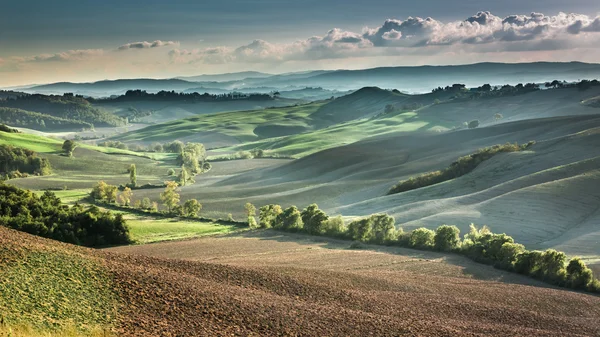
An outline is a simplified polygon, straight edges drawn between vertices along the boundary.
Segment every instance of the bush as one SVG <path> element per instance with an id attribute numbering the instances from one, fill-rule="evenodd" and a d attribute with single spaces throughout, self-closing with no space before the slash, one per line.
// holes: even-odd
<path id="1" fill-rule="evenodd" d="M 0 204 L 4 205 L 0 209 L 0 225 L 43 237 L 74 244 L 89 246 L 99 246 L 121 244 L 127 244 L 131 242 L 128 229 L 125 221 L 121 214 L 114 215 L 109 212 L 103 212 L 96 206 L 85 208 L 78 204 L 71 207 L 62 204 L 61 200 L 52 192 L 46 191 L 40 198 L 34 193 L 11 186 L 0 184 Z"/>
<path id="2" fill-rule="evenodd" d="M 396 238 L 396 229 L 394 225 L 396 219 L 386 214 L 377 214 L 370 216 L 369 220 L 371 224 L 371 229 L 369 241 L 379 244 L 387 244 L 393 242 Z"/>
<path id="3" fill-rule="evenodd" d="M 167 175 L 170 176 L 174 176 L 175 174 L 175 170 L 172 168 L 171 168 L 167 171 Z"/>
<path id="4" fill-rule="evenodd" d="M 356 241 L 360 241 L 364 242 L 369 240 L 371 236 L 371 231 L 372 229 L 370 221 L 367 217 L 363 219 L 357 220 L 352 221 L 348 226 L 348 230 L 347 231 L 349 238 Z"/>
<path id="5" fill-rule="evenodd" d="M 594 281 L 593 273 L 591 269 L 589 269 L 581 259 L 576 257 L 569 261 L 566 269 L 567 275 L 567 286 L 574 289 L 587 289 L 590 284 Z"/>
<path id="6" fill-rule="evenodd" d="M 347 228 L 341 216 L 331 217 L 326 221 L 324 222 L 323 226 L 324 234 L 328 236 L 337 237 L 342 237 L 346 236 L 347 232 Z"/>
<path id="7" fill-rule="evenodd" d="M 434 248 L 439 251 L 452 251 L 457 249 L 460 245 L 460 230 L 455 226 L 441 225 L 443 226 L 438 227 L 435 233 L 434 240 Z"/>
<path id="8" fill-rule="evenodd" d="M 278 215 L 274 228 L 280 228 L 284 230 L 293 231 L 301 230 L 303 227 L 300 210 L 298 210 L 296 206 L 291 206 Z"/>
<path id="9" fill-rule="evenodd" d="M 317 235 L 323 234 L 325 230 L 325 223 L 329 218 L 323 211 L 319 209 L 317 204 L 312 204 L 302 211 L 301 216 L 302 221 L 305 231 L 310 234 Z"/>
<path id="10" fill-rule="evenodd" d="M 280 205 L 270 204 L 272 205 L 267 205 L 260 208 L 259 210 L 260 228 L 270 228 L 275 227 L 277 220 L 278 216 L 282 213 L 282 209 Z"/>
<path id="11" fill-rule="evenodd" d="M 189 217 L 195 218 L 199 216 L 202 208 L 202 205 L 195 199 L 188 199 L 184 204 L 182 209 L 183 213 L 184 216 Z"/>
<path id="12" fill-rule="evenodd" d="M 419 228 L 412 231 L 410 235 L 409 242 L 409 246 L 414 248 L 425 249 L 432 249 L 434 244 L 434 240 L 435 234 L 432 230 L 425 228 Z"/>

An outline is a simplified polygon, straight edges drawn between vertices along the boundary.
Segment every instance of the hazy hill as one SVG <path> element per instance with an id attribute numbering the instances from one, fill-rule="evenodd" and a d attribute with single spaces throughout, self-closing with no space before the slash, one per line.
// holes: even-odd
<path id="1" fill-rule="evenodd" d="M 243 80 L 249 78 L 264 78 L 269 77 L 274 75 L 271 74 L 253 71 L 248 71 L 244 72 L 228 73 L 222 74 L 206 75 L 190 76 L 181 76 L 177 78 L 182 80 L 199 82 L 208 81 L 222 82 L 231 81 Z"/>

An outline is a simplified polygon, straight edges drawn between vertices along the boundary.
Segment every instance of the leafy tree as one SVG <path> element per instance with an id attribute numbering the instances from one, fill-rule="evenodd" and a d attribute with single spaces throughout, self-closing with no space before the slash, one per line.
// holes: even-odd
<path id="1" fill-rule="evenodd" d="M 276 228 L 280 228 L 284 230 L 295 231 L 303 228 L 303 226 L 300 212 L 296 206 L 290 206 L 277 216 L 276 221 L 274 227 Z"/>
<path id="2" fill-rule="evenodd" d="M 151 210 L 152 208 L 152 202 L 148 197 L 144 197 L 141 202 L 141 208 L 145 210 Z"/>
<path id="3" fill-rule="evenodd" d="M 460 230 L 455 226 L 441 225 L 443 226 L 438 227 L 435 233 L 434 240 L 434 249 L 441 251 L 452 251 L 458 248 L 460 244 Z"/>
<path id="4" fill-rule="evenodd" d="M 129 206 L 131 199 L 133 195 L 132 189 L 128 187 L 124 187 L 126 188 L 120 193 L 119 197 L 119 201 L 125 206 Z"/>
<path id="5" fill-rule="evenodd" d="M 202 205 L 195 199 L 189 199 L 184 203 L 183 208 L 183 214 L 188 217 L 198 217 L 202 208 Z"/>
<path id="6" fill-rule="evenodd" d="M 510 242 L 505 242 L 501 247 L 497 257 L 498 261 L 494 264 L 503 269 L 511 271 L 514 269 L 514 264 L 517 260 L 520 254 L 526 251 L 524 245 Z"/>
<path id="7" fill-rule="evenodd" d="M 558 285 L 563 285 L 566 280 L 567 274 L 565 269 L 566 255 L 562 252 L 557 251 L 553 249 L 548 249 L 542 254 L 541 259 L 541 266 L 542 276 L 544 280 Z"/>
<path id="8" fill-rule="evenodd" d="M 347 230 L 348 235 L 352 240 L 365 242 L 369 240 L 371 236 L 371 232 L 372 228 L 370 218 L 364 218 L 363 219 L 355 220 L 350 223 Z"/>
<path id="9" fill-rule="evenodd" d="M 255 216 L 256 214 L 256 208 L 254 205 L 250 203 L 246 203 L 244 207 L 248 221 L 249 227 L 252 228 L 257 228 L 258 226 Z"/>
<path id="10" fill-rule="evenodd" d="M 130 177 L 130 181 L 132 186 L 135 187 L 137 183 L 137 171 L 136 166 L 135 164 L 131 164 L 129 169 Z"/>
<path id="11" fill-rule="evenodd" d="M 278 215 L 282 213 L 283 211 L 280 205 L 270 204 L 272 205 L 267 205 L 260 207 L 259 211 L 260 227 L 263 228 L 270 228 L 275 227 L 277 220 Z"/>
<path id="12" fill-rule="evenodd" d="M 187 171 L 185 167 L 185 165 L 182 165 L 180 173 L 178 177 L 178 181 L 179 185 L 184 186 L 186 185 L 186 183 L 189 179 Z"/>
<path id="13" fill-rule="evenodd" d="M 305 231 L 311 234 L 323 234 L 325 229 L 324 227 L 325 223 L 329 218 L 323 211 L 319 209 L 317 204 L 312 204 L 302 211 L 301 216 L 302 221 Z"/>
<path id="14" fill-rule="evenodd" d="M 62 149 L 68 157 L 72 157 L 73 153 L 73 152 L 77 146 L 77 144 L 72 140 L 65 140 L 65 141 L 62 146 Z"/>
<path id="15" fill-rule="evenodd" d="M 517 259 L 514 266 L 515 271 L 522 274 L 537 277 L 541 276 L 542 274 L 541 268 L 542 252 L 538 251 L 525 251 L 517 256 Z"/>
<path id="16" fill-rule="evenodd" d="M 419 228 L 412 231 L 409 238 L 409 243 L 410 247 L 422 249 L 430 249 L 434 247 L 434 243 L 435 231 L 425 228 Z"/>
<path id="17" fill-rule="evenodd" d="M 172 212 L 174 207 L 178 205 L 180 201 L 180 196 L 177 192 L 177 188 L 178 186 L 176 182 L 168 181 L 164 183 L 166 186 L 164 192 L 160 193 L 160 197 L 163 203 L 167 208 L 169 212 Z"/>
<path id="18" fill-rule="evenodd" d="M 384 244 L 389 243 L 396 239 L 395 219 L 387 214 L 378 214 L 370 216 L 371 229 L 371 233 L 370 241 L 380 244 Z"/>
<path id="19" fill-rule="evenodd" d="M 104 181 L 100 181 L 95 185 L 94 185 L 90 194 L 93 199 L 98 200 L 103 200 L 107 199 L 107 193 L 106 195 L 107 187 L 108 186 Z"/>
<path id="20" fill-rule="evenodd" d="M 52 173 L 52 169 L 49 161 L 45 158 L 38 157 L 37 153 L 30 150 L 9 145 L 0 145 L 0 175 L 4 176 L 14 171 L 17 171 L 21 173 L 40 175 L 48 175 Z"/>
<path id="21" fill-rule="evenodd" d="M 346 235 L 347 229 L 343 220 L 341 216 L 331 217 L 325 222 L 323 226 L 325 235 L 337 237 L 342 237 Z"/>
<path id="22" fill-rule="evenodd" d="M 117 199 L 118 187 L 113 185 L 106 185 L 105 190 L 106 200 L 109 204 L 110 203 L 116 202 Z"/>
<path id="23" fill-rule="evenodd" d="M 575 257 L 570 260 L 568 264 L 566 269 L 567 275 L 567 284 L 570 288 L 577 289 L 586 289 L 594 280 L 594 278 L 592 270 L 586 266 L 586 264 L 579 257 Z"/>

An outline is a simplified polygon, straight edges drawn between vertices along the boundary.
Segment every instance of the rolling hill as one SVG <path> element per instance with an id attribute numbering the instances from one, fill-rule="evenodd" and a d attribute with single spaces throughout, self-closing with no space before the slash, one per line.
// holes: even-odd
<path id="1" fill-rule="evenodd" d="M 390 248 L 379 251 L 358 251 L 345 249 L 345 243 L 332 240 L 316 243 L 303 236 L 268 232 L 135 247 L 101 251 L 81 248 L 31 236 L 0 227 L 0 263 L 6 276 L 0 279 L 0 300 L 4 321 L 0 331 L 17 324 L 28 326 L 39 334 L 73 328 L 81 335 L 114 333 L 123 336 L 158 335 L 212 336 L 225 334 L 239 336 L 258 335 L 346 335 L 353 334 L 446 336 L 478 331 L 480 335 L 519 335 L 544 336 L 597 335 L 600 331 L 596 318 L 600 313 L 600 299 L 594 296 L 538 286 L 537 282 L 472 263 L 458 256 L 447 258 L 440 254 Z M 186 260 L 173 259 L 172 252 L 179 252 Z"/>

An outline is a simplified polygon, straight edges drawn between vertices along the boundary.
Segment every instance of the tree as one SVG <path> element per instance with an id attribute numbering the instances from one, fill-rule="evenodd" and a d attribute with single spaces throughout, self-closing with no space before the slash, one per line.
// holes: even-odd
<path id="1" fill-rule="evenodd" d="M 185 165 L 182 165 L 180 173 L 178 177 L 178 181 L 179 185 L 184 186 L 185 186 L 188 179 L 189 179 L 188 176 L 187 171 L 185 167 Z"/>
<path id="2" fill-rule="evenodd" d="M 473 129 L 478 127 L 480 123 L 479 124 L 479 120 L 473 120 L 468 123 L 468 127 L 469 129 Z"/>
<path id="3" fill-rule="evenodd" d="M 282 209 L 280 205 L 270 204 L 272 205 L 267 205 L 260 207 L 259 212 L 260 228 L 268 228 L 275 227 L 277 220 L 278 215 L 282 213 Z"/>
<path id="4" fill-rule="evenodd" d="M 165 182 L 166 187 L 164 191 L 160 195 L 161 200 L 164 206 L 166 206 L 169 212 L 172 212 L 174 207 L 178 205 L 180 201 L 180 196 L 177 192 L 177 188 L 178 186 L 176 182 L 172 181 Z"/>
<path id="5" fill-rule="evenodd" d="M 482 85 L 479 89 L 482 91 L 488 92 L 492 90 L 492 88 L 490 84 L 486 84 Z"/>
<path id="6" fill-rule="evenodd" d="M 183 208 L 183 214 L 188 217 L 198 217 L 202 208 L 202 205 L 195 199 L 189 199 L 184 203 Z"/>
<path id="7" fill-rule="evenodd" d="M 128 187 L 124 187 L 126 188 L 123 190 L 119 196 L 119 201 L 125 206 L 129 206 L 133 194 L 132 190 Z"/>
<path id="8" fill-rule="evenodd" d="M 380 244 L 385 244 L 391 242 L 396 239 L 395 219 L 387 214 L 378 214 L 370 216 L 371 228 L 372 226 L 371 232 L 370 241 Z"/>
<path id="9" fill-rule="evenodd" d="M 136 186 L 137 182 L 137 173 L 136 166 L 135 164 L 131 164 L 129 169 L 131 185 L 134 187 Z"/>
<path id="10" fill-rule="evenodd" d="M 435 234 L 434 231 L 430 230 L 426 228 L 419 228 L 412 231 L 409 238 L 409 244 L 411 247 L 423 249 L 429 249 L 433 247 Z"/>
<path id="11" fill-rule="evenodd" d="M 105 190 L 106 200 L 108 203 L 112 203 L 117 201 L 117 199 L 118 187 L 113 185 L 106 185 Z"/>
<path id="12" fill-rule="evenodd" d="M 311 204 L 301 212 L 301 217 L 305 231 L 311 234 L 323 234 L 324 230 L 324 224 L 329 218 L 323 211 L 319 209 L 317 204 Z"/>
<path id="13" fill-rule="evenodd" d="M 167 171 L 167 175 L 170 176 L 174 176 L 175 174 L 175 170 L 172 168 L 171 168 Z"/>
<path id="14" fill-rule="evenodd" d="M 496 113 L 494 116 L 495 121 L 499 121 L 499 120 L 503 119 L 503 115 L 499 113 Z"/>
<path id="15" fill-rule="evenodd" d="M 93 199 L 98 200 L 102 200 L 106 199 L 106 188 L 107 184 L 103 181 L 99 181 L 96 185 L 94 185 L 90 194 Z"/>
<path id="16" fill-rule="evenodd" d="M 361 241 L 368 241 L 371 235 L 372 226 L 369 218 L 362 218 L 364 219 L 355 220 L 351 222 L 348 226 L 348 230 L 347 231 L 349 236 L 352 240 Z"/>
<path id="17" fill-rule="evenodd" d="M 346 235 L 347 227 L 346 227 L 342 217 L 340 216 L 336 216 L 338 217 L 331 217 L 326 221 L 324 225 L 323 224 L 325 234 L 331 236 L 338 236 L 342 237 L 342 236 Z"/>
<path id="18" fill-rule="evenodd" d="M 292 231 L 302 229 L 303 226 L 300 212 L 296 206 L 290 206 L 277 216 L 276 222 L 274 227 Z"/>
<path id="19" fill-rule="evenodd" d="M 585 289 L 594 279 L 592 270 L 586 266 L 586 265 L 580 258 L 576 257 L 570 260 L 568 264 L 566 269 L 567 275 L 567 285 L 574 289 Z"/>
<path id="20" fill-rule="evenodd" d="M 148 197 L 144 197 L 141 202 L 141 208 L 145 210 L 151 210 L 152 208 L 152 202 Z"/>
<path id="21" fill-rule="evenodd" d="M 256 212 L 256 208 L 253 204 L 249 203 L 246 203 L 244 207 L 247 216 L 248 222 L 250 228 L 256 228 L 259 226 L 258 225 L 255 218 Z"/>
<path id="22" fill-rule="evenodd" d="M 68 157 L 72 157 L 73 153 L 73 152 L 77 146 L 77 144 L 72 140 L 65 140 L 65 141 L 62 146 L 62 149 Z"/>
<path id="23" fill-rule="evenodd" d="M 434 240 L 434 249 L 441 251 L 452 251 L 458 248 L 460 243 L 460 230 L 455 226 L 442 225 L 436 229 Z"/>

